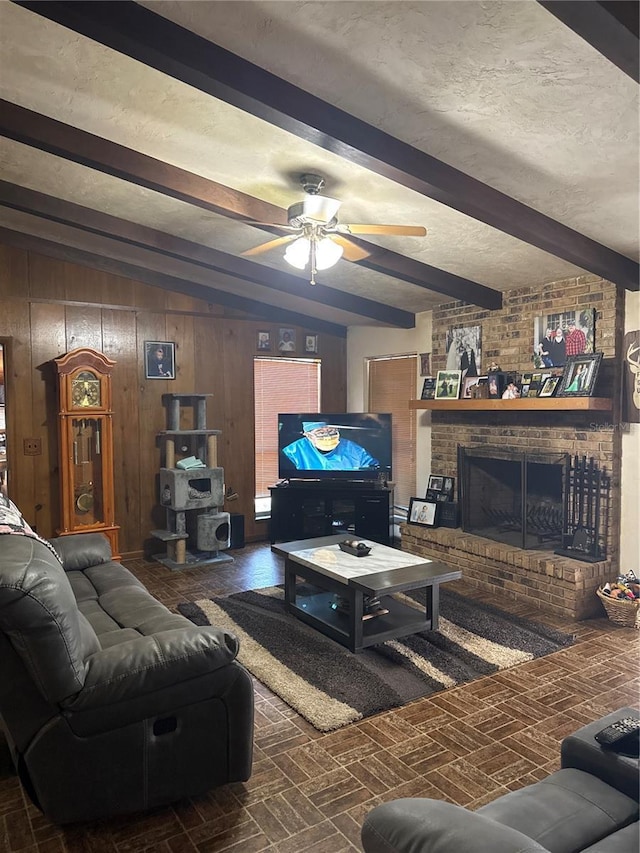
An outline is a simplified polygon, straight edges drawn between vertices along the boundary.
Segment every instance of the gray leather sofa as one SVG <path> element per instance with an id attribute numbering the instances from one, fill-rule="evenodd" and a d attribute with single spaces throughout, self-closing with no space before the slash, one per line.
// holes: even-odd
<path id="1" fill-rule="evenodd" d="M 585 727 L 563 740 L 561 747 L 561 769 L 540 782 L 507 794 L 473 812 L 447 802 L 430 799 L 401 799 L 378 806 L 367 815 L 362 830 L 362 840 L 365 853 L 637 853 L 640 848 L 638 792 L 638 759 L 619 755 L 602 749 L 594 739 L 594 734 L 612 722 L 626 716 L 639 717 L 636 710 L 624 708 Z"/>
<path id="2" fill-rule="evenodd" d="M 250 778 L 253 741 L 253 690 L 250 675 L 236 662 L 237 638 L 214 627 L 198 627 L 160 604 L 126 568 L 112 560 L 108 540 L 101 534 L 72 535 L 50 540 L 55 550 L 31 535 L 0 535 L 0 721 L 20 777 L 32 799 L 52 822 L 63 823 L 140 810 L 201 793 L 223 783 Z"/>

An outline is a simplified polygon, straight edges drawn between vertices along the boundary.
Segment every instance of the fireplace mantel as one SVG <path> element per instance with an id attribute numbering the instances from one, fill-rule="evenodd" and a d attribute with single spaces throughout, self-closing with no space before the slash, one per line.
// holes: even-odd
<path id="1" fill-rule="evenodd" d="M 500 399 L 430 400 L 409 400 L 409 408 L 415 410 L 460 411 L 576 411 L 592 412 L 597 411 L 612 411 L 613 403 L 612 398 L 585 397 L 541 398 L 530 398 L 505 400 Z"/>

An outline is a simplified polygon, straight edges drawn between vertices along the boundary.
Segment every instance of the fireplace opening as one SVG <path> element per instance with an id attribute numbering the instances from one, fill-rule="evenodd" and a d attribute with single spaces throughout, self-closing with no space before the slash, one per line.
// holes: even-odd
<path id="1" fill-rule="evenodd" d="M 466 447 L 458 446 L 458 464 L 462 525 L 463 530 L 512 546 L 527 549 L 553 550 L 562 543 L 565 484 L 568 454 L 553 454 L 514 452 L 485 447 Z"/>

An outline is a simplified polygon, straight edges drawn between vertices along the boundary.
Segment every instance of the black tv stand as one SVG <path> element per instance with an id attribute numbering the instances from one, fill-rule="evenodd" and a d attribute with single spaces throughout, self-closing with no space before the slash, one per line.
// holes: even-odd
<path id="1" fill-rule="evenodd" d="M 331 488 L 332 489 L 356 489 L 379 490 L 388 490 L 388 485 L 377 480 L 362 480 L 334 479 L 326 478 L 321 480 L 313 479 L 306 479 L 284 478 L 275 483 L 274 488 L 286 488 L 291 487 L 305 489 Z"/>
<path id="2" fill-rule="evenodd" d="M 270 488 L 271 506 L 270 539 L 272 544 L 279 541 L 293 541 L 340 533 L 345 533 L 384 544 L 390 544 L 392 539 L 393 488 L 380 485 L 377 481 L 365 482 L 347 481 L 319 481 L 290 479 L 287 484 L 281 482 Z"/>

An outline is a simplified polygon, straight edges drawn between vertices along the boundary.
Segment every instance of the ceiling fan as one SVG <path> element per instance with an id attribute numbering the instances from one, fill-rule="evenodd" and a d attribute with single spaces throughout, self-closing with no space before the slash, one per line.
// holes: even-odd
<path id="1" fill-rule="evenodd" d="M 349 235 L 381 235 L 426 236 L 426 228 L 419 226 L 361 224 L 343 224 L 338 222 L 337 214 L 342 202 L 319 194 L 325 183 L 324 177 L 316 174 L 306 173 L 301 175 L 300 182 L 307 195 L 303 201 L 291 205 L 287 210 L 288 226 L 271 223 L 257 222 L 247 224 L 266 225 L 289 233 L 243 252 L 243 257 L 256 255 L 287 244 L 284 257 L 287 262 L 298 269 L 304 269 L 310 263 L 310 285 L 316 285 L 316 271 L 330 268 L 342 257 L 350 261 L 359 261 L 369 256 L 370 252 L 348 239 Z"/>

